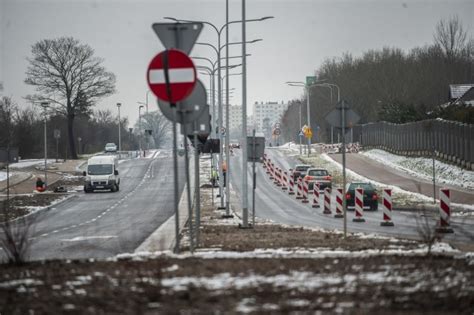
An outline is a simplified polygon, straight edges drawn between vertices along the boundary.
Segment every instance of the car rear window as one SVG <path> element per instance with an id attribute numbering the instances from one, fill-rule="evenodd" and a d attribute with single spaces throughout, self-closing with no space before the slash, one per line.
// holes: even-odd
<path id="1" fill-rule="evenodd" d="M 365 190 L 374 190 L 374 188 L 371 184 L 367 183 L 353 183 L 351 184 L 350 185 L 349 190 L 355 190 L 357 188 L 363 188 Z"/>
<path id="2" fill-rule="evenodd" d="M 310 170 L 308 173 L 308 175 L 313 176 L 327 176 L 328 174 L 329 173 L 325 170 Z"/>
<path id="3" fill-rule="evenodd" d="M 299 171 L 305 171 L 309 169 L 311 167 L 309 166 L 296 166 L 296 169 L 294 170 Z"/>

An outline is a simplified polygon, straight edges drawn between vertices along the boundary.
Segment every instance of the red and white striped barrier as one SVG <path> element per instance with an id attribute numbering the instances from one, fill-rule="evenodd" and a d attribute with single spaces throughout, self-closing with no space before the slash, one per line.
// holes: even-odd
<path id="1" fill-rule="evenodd" d="M 263 159 L 263 168 L 266 168 L 267 166 L 266 161 L 267 163 L 267 156 L 264 152 Z"/>
<path id="2" fill-rule="evenodd" d="M 297 182 L 297 192 L 296 199 L 302 199 L 303 197 L 303 189 L 302 178 L 300 177 L 298 177 Z"/>
<path id="3" fill-rule="evenodd" d="M 270 166 L 271 162 L 270 164 L 271 160 L 269 159 L 267 159 L 266 162 L 266 173 L 268 174 L 272 174 L 270 173 L 271 171 L 271 164 Z"/>
<path id="4" fill-rule="evenodd" d="M 302 203 L 309 203 L 308 197 L 309 185 L 308 181 L 304 180 L 302 181 L 303 183 L 303 196 Z"/>
<path id="5" fill-rule="evenodd" d="M 331 189 L 327 187 L 324 190 L 324 207 L 323 214 L 331 214 Z"/>
<path id="6" fill-rule="evenodd" d="M 453 229 L 450 226 L 450 217 L 451 213 L 450 208 L 450 190 L 446 188 L 442 188 L 441 190 L 440 188 L 440 205 L 439 209 L 440 213 L 440 219 L 438 227 L 436 228 L 436 232 L 445 233 L 453 233 Z"/>
<path id="7" fill-rule="evenodd" d="M 353 222 L 365 222 L 365 220 L 363 217 L 363 198 L 364 192 L 363 188 L 356 188 L 355 191 L 355 218 L 353 218 Z"/>
<path id="8" fill-rule="evenodd" d="M 283 171 L 282 176 L 282 190 L 287 190 L 288 188 L 288 175 L 286 171 Z"/>
<path id="9" fill-rule="evenodd" d="M 277 167 L 276 170 L 276 176 L 274 184 L 275 183 L 279 188 L 281 185 L 281 169 Z"/>
<path id="10" fill-rule="evenodd" d="M 336 212 L 334 216 L 336 218 L 342 218 L 344 217 L 343 212 L 343 189 L 341 188 L 337 188 L 336 191 Z"/>
<path id="11" fill-rule="evenodd" d="M 383 217 L 383 221 L 379 224 L 382 226 L 394 226 L 394 224 L 392 221 L 392 189 L 386 188 L 387 189 L 383 189 L 382 196 L 382 203 Z"/>
<path id="12" fill-rule="evenodd" d="M 269 162 L 269 167 L 270 171 L 269 173 L 269 177 L 271 180 L 274 179 L 274 166 L 272 162 Z"/>
<path id="13" fill-rule="evenodd" d="M 317 182 L 316 181 L 313 185 L 313 202 L 312 207 L 315 208 L 319 208 L 320 206 L 319 197 L 320 199 L 320 194 L 319 192 L 320 188 L 320 184 Z"/>
<path id="14" fill-rule="evenodd" d="M 295 191 L 294 193 L 294 187 L 293 170 L 291 169 L 290 168 L 289 181 L 288 194 L 290 195 L 294 195 Z"/>

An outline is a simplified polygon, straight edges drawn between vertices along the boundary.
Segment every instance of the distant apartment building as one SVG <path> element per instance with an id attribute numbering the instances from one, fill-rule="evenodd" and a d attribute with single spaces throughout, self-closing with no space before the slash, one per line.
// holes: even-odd
<path id="1" fill-rule="evenodd" d="M 288 107 L 288 103 L 283 102 L 255 102 L 253 111 L 254 125 L 257 132 L 261 132 L 266 133 L 268 128 L 272 128 L 275 123 L 279 122 L 282 116 Z"/>

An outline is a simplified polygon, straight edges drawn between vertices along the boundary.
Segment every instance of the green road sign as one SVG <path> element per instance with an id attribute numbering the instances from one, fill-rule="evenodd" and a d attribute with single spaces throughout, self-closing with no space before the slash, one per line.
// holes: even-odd
<path id="1" fill-rule="evenodd" d="M 306 76 L 306 85 L 308 85 L 308 86 L 316 83 L 317 79 L 317 77 L 315 76 Z"/>

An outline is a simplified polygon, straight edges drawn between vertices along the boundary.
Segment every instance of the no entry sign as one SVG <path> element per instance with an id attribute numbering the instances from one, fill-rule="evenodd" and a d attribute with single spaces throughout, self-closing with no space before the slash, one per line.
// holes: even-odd
<path id="1" fill-rule="evenodd" d="M 193 90 L 196 83 L 196 69 L 191 59 L 182 51 L 175 49 L 169 49 L 158 54 L 153 58 L 148 67 L 147 74 L 147 81 L 151 91 L 161 100 L 171 103 L 179 102 L 189 96 Z M 168 68 L 168 78 L 170 85 L 168 90 L 166 84 L 166 78 L 165 69 Z"/>

